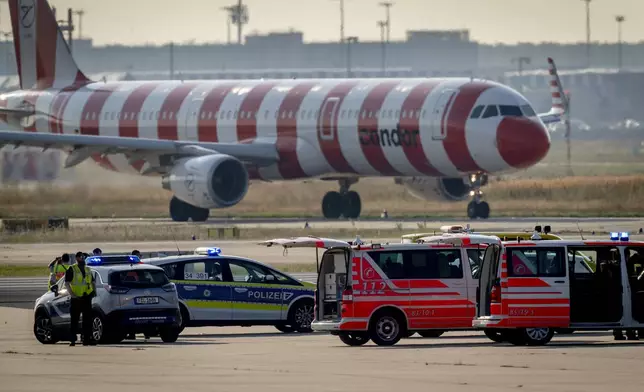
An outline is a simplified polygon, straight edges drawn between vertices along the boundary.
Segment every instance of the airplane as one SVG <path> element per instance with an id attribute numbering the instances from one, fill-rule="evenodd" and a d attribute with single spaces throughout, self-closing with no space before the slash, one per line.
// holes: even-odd
<path id="1" fill-rule="evenodd" d="M 9 0 L 15 50 L 21 89 L 0 95 L 0 118 L 10 130 L 0 130 L 0 145 L 32 146 L 61 149 L 68 153 L 64 167 L 72 167 L 90 158 L 106 169 L 161 178 L 161 186 L 173 193 L 168 212 L 173 221 L 207 221 L 211 209 L 232 207 L 244 199 L 251 181 L 318 179 L 339 182 L 339 191 L 328 192 L 322 199 L 323 217 L 357 219 L 361 211 L 361 198 L 349 188 L 363 177 L 389 177 L 423 199 L 465 200 L 472 197 L 467 209 L 469 218 L 489 218 L 490 209 L 481 192 L 490 174 L 521 170 L 532 166 L 547 156 L 551 141 L 545 124 L 562 121 L 568 109 L 553 59 L 548 59 L 551 76 L 552 109 L 539 115 L 519 92 L 497 82 L 472 78 L 394 78 L 267 80 L 98 82 L 89 80 L 77 65 L 46 0 Z"/>

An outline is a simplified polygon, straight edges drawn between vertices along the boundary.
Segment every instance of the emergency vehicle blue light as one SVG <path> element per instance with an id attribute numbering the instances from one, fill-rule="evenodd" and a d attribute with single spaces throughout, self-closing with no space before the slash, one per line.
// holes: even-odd
<path id="1" fill-rule="evenodd" d="M 138 264 L 142 262 L 139 257 L 132 255 L 125 255 L 123 256 L 92 256 L 88 257 L 85 261 L 87 266 L 97 266 L 109 264 Z"/>
<path id="2" fill-rule="evenodd" d="M 221 249 L 217 247 L 211 247 L 213 248 L 208 248 L 207 251 L 208 256 L 219 256 L 221 252 Z"/>
<path id="3" fill-rule="evenodd" d="M 629 233 L 627 232 L 611 232 L 610 235 L 610 239 L 613 241 L 629 241 Z"/>

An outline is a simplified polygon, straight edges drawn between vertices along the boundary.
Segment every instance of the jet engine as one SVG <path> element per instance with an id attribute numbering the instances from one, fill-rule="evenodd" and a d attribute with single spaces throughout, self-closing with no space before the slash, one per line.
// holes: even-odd
<path id="1" fill-rule="evenodd" d="M 397 178 L 396 183 L 403 185 L 410 194 L 422 200 L 429 200 L 446 199 L 452 201 L 459 201 L 466 200 L 470 194 L 471 187 L 467 178 L 444 178 L 422 177 L 410 177 L 406 178 Z"/>
<path id="2" fill-rule="evenodd" d="M 245 196 L 248 190 L 249 179 L 247 170 L 239 160 L 231 156 L 222 154 L 214 154 L 182 159 L 176 162 L 169 174 L 164 180 L 163 186 L 173 192 L 177 198 L 191 205 L 205 209 L 230 207 L 240 202 Z"/>

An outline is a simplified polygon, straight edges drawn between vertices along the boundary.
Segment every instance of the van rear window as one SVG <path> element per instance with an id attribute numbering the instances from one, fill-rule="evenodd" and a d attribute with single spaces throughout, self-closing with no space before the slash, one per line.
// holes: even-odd
<path id="1" fill-rule="evenodd" d="M 515 277 L 565 277 L 566 275 L 564 252 L 564 248 L 519 248 L 521 249 L 508 248 L 508 276 Z"/>
<path id="2" fill-rule="evenodd" d="M 160 287 L 170 282 L 163 270 L 155 270 L 137 269 L 135 270 L 111 272 L 109 279 L 109 284 L 115 286 L 124 287 L 133 289 L 140 288 L 149 288 Z"/>
<path id="3" fill-rule="evenodd" d="M 388 251 L 368 252 L 369 256 L 374 260 L 389 279 L 459 279 L 463 278 L 462 263 L 460 257 L 460 250 L 456 249 L 417 249 L 419 250 Z"/>

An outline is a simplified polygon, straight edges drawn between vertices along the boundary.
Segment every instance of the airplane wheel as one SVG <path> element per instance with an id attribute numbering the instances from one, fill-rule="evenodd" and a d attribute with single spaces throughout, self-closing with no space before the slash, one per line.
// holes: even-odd
<path id="1" fill-rule="evenodd" d="M 332 191 L 325 194 L 325 195 L 322 201 L 322 208 L 323 216 L 328 219 L 337 219 L 341 216 L 343 208 L 343 198 L 339 192 Z"/>
<path id="2" fill-rule="evenodd" d="M 343 216 L 350 219 L 355 219 L 360 216 L 361 208 L 361 201 L 360 197 L 358 193 L 353 191 L 350 191 L 344 195 L 343 200 Z"/>
<path id="3" fill-rule="evenodd" d="M 210 211 L 211 210 L 207 209 L 192 206 L 191 217 L 194 222 L 204 222 L 208 219 Z"/>
<path id="4" fill-rule="evenodd" d="M 473 219 L 477 218 L 486 219 L 489 217 L 490 212 L 490 208 L 488 203 L 484 201 L 477 203 L 474 201 L 472 201 L 468 204 L 467 211 L 468 218 Z"/>
<path id="5" fill-rule="evenodd" d="M 170 215 L 173 221 L 184 222 L 188 221 L 192 212 L 190 208 L 191 206 L 177 198 L 173 197 L 170 202 Z"/>

